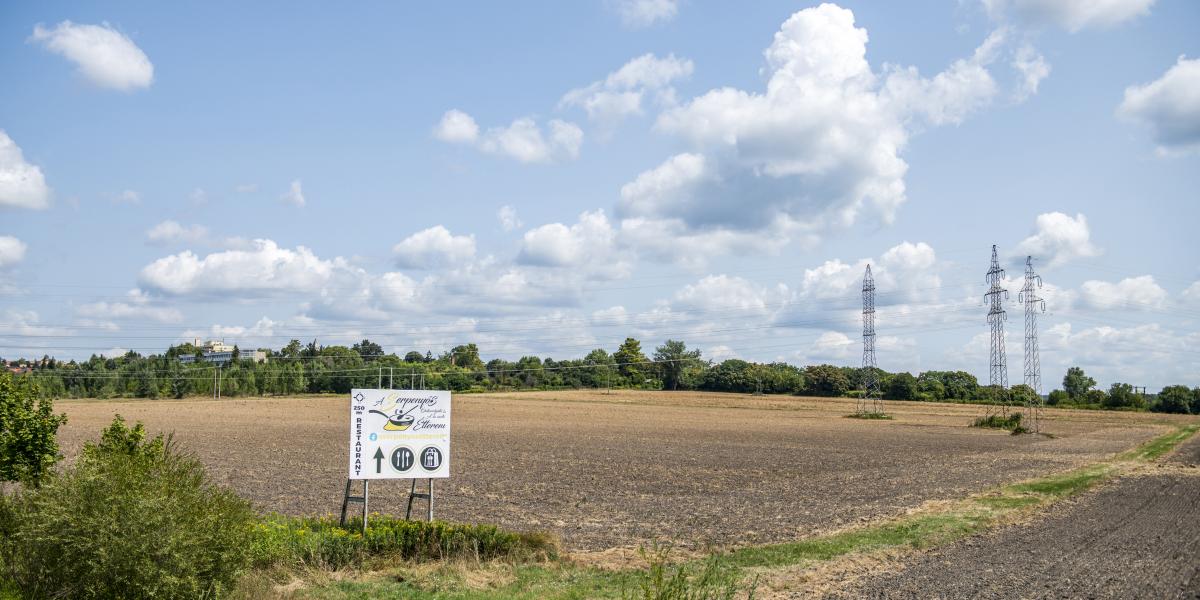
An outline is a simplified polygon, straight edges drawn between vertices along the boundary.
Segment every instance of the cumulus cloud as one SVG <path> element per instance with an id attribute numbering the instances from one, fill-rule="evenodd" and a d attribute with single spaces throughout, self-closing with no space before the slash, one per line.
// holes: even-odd
<path id="1" fill-rule="evenodd" d="M 1086 218 L 1083 214 L 1078 214 L 1073 218 L 1061 212 L 1043 213 L 1037 217 L 1034 234 L 1021 241 L 1014 250 L 1014 256 L 1022 258 L 1028 255 L 1038 260 L 1045 261 L 1048 267 L 1056 267 L 1078 258 L 1097 257 L 1102 251 L 1090 241 L 1090 231 Z"/>
<path id="2" fill-rule="evenodd" d="M 1192 283 L 1189 287 L 1184 290 L 1182 297 L 1186 303 L 1200 304 L 1200 280 Z"/>
<path id="3" fill-rule="evenodd" d="M 475 143 L 479 135 L 479 127 L 473 118 L 468 114 L 457 109 L 453 109 L 446 112 L 434 130 L 434 137 L 447 143 L 464 143 L 471 144 Z"/>
<path id="4" fill-rule="evenodd" d="M 0 130 L 0 207 L 42 209 L 49 207 L 50 192 L 40 168 L 26 161 L 22 151 L 4 130 Z"/>
<path id="5" fill-rule="evenodd" d="M 1200 59 L 1188 59 L 1181 57 L 1162 77 L 1148 84 L 1126 87 L 1123 101 L 1117 109 L 1117 114 L 1126 119 L 1145 124 L 1151 128 L 1153 137 L 1162 153 L 1200 148 Z"/>
<path id="6" fill-rule="evenodd" d="M 127 189 L 111 196 L 111 203 L 119 205 L 126 205 L 135 206 L 141 204 L 141 194 L 135 190 Z"/>
<path id="7" fill-rule="evenodd" d="M 449 110 L 434 130 L 434 136 L 443 142 L 469 145 L 488 153 L 507 157 L 525 163 L 546 163 L 574 159 L 578 157 L 583 138 L 583 131 L 576 124 L 556 119 L 550 120 L 545 128 L 539 126 L 531 117 L 516 118 L 509 126 L 491 128 L 481 134 L 478 126 L 471 116 L 459 110 Z"/>
<path id="8" fill-rule="evenodd" d="M 497 217 L 504 231 L 512 231 L 522 227 L 523 223 L 518 217 L 516 209 L 508 205 L 504 205 L 497 211 Z"/>
<path id="9" fill-rule="evenodd" d="M 1157 284 L 1151 274 L 1124 279 L 1116 283 L 1094 280 L 1084 282 L 1081 287 L 1082 292 L 1081 299 L 1085 305 L 1102 310 L 1117 308 L 1142 309 L 1162 307 L 1168 296 L 1167 292 Z"/>
<path id="10" fill-rule="evenodd" d="M 0 235 L 0 268 L 7 268 L 23 260 L 27 250 L 27 245 L 16 237 Z"/>
<path id="11" fill-rule="evenodd" d="M 627 275 L 631 266 L 620 254 L 617 244 L 617 233 L 602 210 L 582 213 L 576 223 L 569 226 L 559 223 L 551 223 L 529 230 L 524 234 L 517 262 L 522 264 L 546 267 L 568 267 L 581 270 L 602 278 L 615 278 Z"/>
<path id="12" fill-rule="evenodd" d="M 429 269 L 443 267 L 470 260 L 475 257 L 476 247 L 473 235 L 455 236 L 443 226 L 437 225 L 411 235 L 393 247 L 394 258 L 399 267 L 414 269 Z"/>
<path id="13" fill-rule="evenodd" d="M 647 27 L 659 22 L 671 21 L 678 13 L 678 0 L 613 0 L 612 4 L 626 27 L 633 28 L 640 28 Z"/>
<path id="14" fill-rule="evenodd" d="M 306 200 L 302 190 L 302 182 L 298 179 L 291 182 L 289 190 L 279 197 L 283 203 L 293 206 L 300 207 L 306 206 Z"/>
<path id="15" fill-rule="evenodd" d="M 140 271 L 140 281 L 145 288 L 173 295 L 195 294 L 200 295 L 215 295 L 225 293 L 235 293 L 245 295 L 262 295 L 277 292 L 297 291 L 318 289 L 333 278 L 336 270 L 349 268 L 344 259 L 323 260 L 301 245 L 294 250 L 280 247 L 272 240 L 258 239 L 253 241 L 250 249 L 215 252 L 203 257 L 187 251 L 155 260 Z"/>
<path id="16" fill-rule="evenodd" d="M 998 20 L 1014 19 L 1025 24 L 1035 26 L 1057 26 L 1072 32 L 1076 32 L 1086 28 L 1107 28 L 1148 13 L 1155 0 L 982 0 L 990 16 Z"/>
<path id="17" fill-rule="evenodd" d="M 107 23 L 98 25 L 76 24 L 68 20 L 60 23 L 50 30 L 40 24 L 36 25 L 30 39 L 40 43 L 49 50 L 63 56 L 75 64 L 82 75 L 96 85 L 123 91 L 149 87 L 153 81 L 154 67 L 144 52 L 126 36 Z"/>
<path id="18" fill-rule="evenodd" d="M 208 238 L 208 230 L 204 226 L 196 225 L 184 226 L 174 220 L 164 220 L 146 231 L 146 237 L 149 244 L 162 245 L 182 243 L 200 243 Z"/>
<path id="19" fill-rule="evenodd" d="M 853 12 L 828 4 L 796 12 L 783 24 L 765 53 L 768 81 L 762 93 L 730 88 L 715 89 L 659 115 L 656 130 L 682 138 L 691 148 L 646 171 L 622 188 L 618 212 L 619 217 L 677 221 L 690 230 L 771 230 L 783 235 L 813 235 L 830 227 L 850 225 L 866 214 L 888 223 L 905 199 L 906 164 L 900 155 L 914 127 L 958 122 L 990 101 L 998 89 L 986 66 L 996 59 L 1005 40 L 1003 33 L 992 34 L 971 56 L 954 62 L 947 70 L 928 79 L 912 68 L 886 67 L 881 75 L 874 72 L 866 60 L 867 30 L 855 26 Z"/>
<path id="20" fill-rule="evenodd" d="M 690 60 L 677 58 L 672 54 L 660 59 L 651 52 L 631 60 L 616 71 L 609 74 L 605 79 L 581 88 L 574 89 L 565 94 L 560 102 L 560 106 L 576 106 L 584 109 L 591 120 L 611 124 L 629 116 L 643 114 L 643 98 L 652 92 L 660 105 L 669 105 L 675 102 L 675 92 L 671 84 L 675 81 L 686 78 L 692 74 L 695 65 Z"/>
<path id="21" fill-rule="evenodd" d="M 178 309 L 171 307 L 157 306 L 153 304 L 151 298 L 138 288 L 128 291 L 124 301 L 107 302 L 105 301 L 81 305 L 75 308 L 75 314 L 80 317 L 103 320 L 116 319 L 122 320 L 129 319 L 148 320 L 163 323 L 176 323 L 182 321 L 183 315 Z"/>

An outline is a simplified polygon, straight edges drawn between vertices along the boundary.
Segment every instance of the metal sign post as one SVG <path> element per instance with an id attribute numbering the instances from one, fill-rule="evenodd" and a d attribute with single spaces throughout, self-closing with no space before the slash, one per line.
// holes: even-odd
<path id="1" fill-rule="evenodd" d="M 419 498 L 427 501 L 427 518 L 433 519 L 433 479 L 449 477 L 451 396 L 449 391 L 370 389 L 351 390 L 349 462 L 348 475 L 342 502 L 341 522 L 344 527 L 349 503 L 361 502 L 363 506 L 363 527 L 366 531 L 369 481 L 379 479 L 412 479 L 405 519 L 411 518 L 413 502 Z M 355 496 L 350 493 L 354 480 L 363 480 L 363 496 Z M 428 479 L 427 492 L 417 492 L 416 479 Z"/>

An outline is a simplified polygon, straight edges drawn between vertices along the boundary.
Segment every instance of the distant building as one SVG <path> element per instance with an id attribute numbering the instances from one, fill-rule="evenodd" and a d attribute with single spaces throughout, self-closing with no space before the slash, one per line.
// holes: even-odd
<path id="1" fill-rule="evenodd" d="M 228 363 L 233 360 L 234 345 L 225 344 L 223 340 L 209 340 L 202 344 L 200 338 L 195 338 L 193 345 L 201 349 L 202 355 L 179 355 L 178 357 L 181 363 L 207 362 L 212 363 Z M 260 363 L 268 360 L 265 352 L 258 350 L 251 351 L 240 351 L 239 359 L 252 360 Z"/>

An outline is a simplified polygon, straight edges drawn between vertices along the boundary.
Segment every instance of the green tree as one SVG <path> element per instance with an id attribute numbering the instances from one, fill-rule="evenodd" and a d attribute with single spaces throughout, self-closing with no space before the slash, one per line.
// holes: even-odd
<path id="1" fill-rule="evenodd" d="M 483 370 L 484 364 L 480 357 L 479 349 L 475 343 L 467 343 L 469 344 L 460 345 L 453 347 L 444 357 L 450 364 L 472 370 Z"/>
<path id="2" fill-rule="evenodd" d="M 674 390 L 678 389 L 684 374 L 688 369 L 700 364 L 701 350 L 693 350 L 689 351 L 683 341 L 668 340 L 655 350 L 654 359 L 658 364 L 665 389 Z"/>
<path id="3" fill-rule="evenodd" d="M 1012 387 L 1009 391 L 1010 404 L 1017 406 L 1025 406 L 1036 403 L 1039 399 L 1035 391 L 1029 386 L 1023 384 L 1019 384 Z"/>
<path id="4" fill-rule="evenodd" d="M 1157 400 L 1151 408 L 1152 411 L 1166 413 L 1189 414 L 1192 397 L 1192 391 L 1185 386 L 1177 385 L 1164 387 L 1157 396 Z"/>
<path id="5" fill-rule="evenodd" d="M 54 416 L 52 402 L 45 398 L 38 399 L 38 387 L 25 377 L 15 378 L 10 372 L 0 372 L 0 481 L 16 481 L 27 482 L 35 486 L 43 480 L 51 466 L 60 459 L 56 435 L 60 426 L 66 422 L 65 414 Z"/>
<path id="6" fill-rule="evenodd" d="M 1049 393 L 1046 404 L 1050 406 L 1055 406 L 1069 402 L 1070 398 L 1066 392 L 1062 390 L 1054 390 Z"/>
<path id="7" fill-rule="evenodd" d="M 1133 392 L 1132 384 L 1122 383 L 1117 382 L 1112 384 L 1108 392 L 1107 398 L 1103 404 L 1104 408 L 1138 408 L 1141 402 L 1141 398 Z"/>
<path id="8" fill-rule="evenodd" d="M 807 366 L 804 371 L 804 379 L 806 383 L 806 393 L 815 396 L 835 397 L 844 395 L 850 388 L 850 382 L 842 370 L 832 365 Z"/>
<path id="9" fill-rule="evenodd" d="M 627 338 L 612 356 L 617 365 L 619 373 L 635 385 L 640 384 L 644 381 L 648 359 L 641 351 L 640 342 L 634 338 Z"/>
<path id="10" fill-rule="evenodd" d="M 894 375 L 890 381 L 886 391 L 885 398 L 892 400 L 913 400 L 917 398 L 917 379 L 911 374 L 907 372 L 902 372 Z"/>
<path id="11" fill-rule="evenodd" d="M 370 341 L 369 339 L 365 339 L 353 345 L 352 349 L 358 353 L 366 362 L 371 362 L 384 356 L 384 349 L 380 345 Z"/>
<path id="12" fill-rule="evenodd" d="M 405 354 L 403 360 L 407 363 L 419 363 L 424 362 L 424 355 L 417 351 L 410 351 Z"/>
<path id="13" fill-rule="evenodd" d="M 1078 367 L 1070 367 L 1064 377 L 1063 384 L 1064 389 L 1072 400 L 1081 401 L 1086 395 L 1088 391 L 1096 385 L 1096 381 L 1085 374 L 1082 368 Z"/>

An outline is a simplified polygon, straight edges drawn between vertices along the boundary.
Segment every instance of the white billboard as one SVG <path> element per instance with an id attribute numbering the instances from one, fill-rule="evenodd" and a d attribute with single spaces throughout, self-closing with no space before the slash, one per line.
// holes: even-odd
<path id="1" fill-rule="evenodd" d="M 371 389 L 355 389 L 351 391 L 349 473 L 349 479 L 384 479 L 447 478 L 449 474 L 451 417 L 451 393 L 446 391 Z"/>

